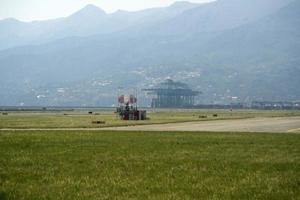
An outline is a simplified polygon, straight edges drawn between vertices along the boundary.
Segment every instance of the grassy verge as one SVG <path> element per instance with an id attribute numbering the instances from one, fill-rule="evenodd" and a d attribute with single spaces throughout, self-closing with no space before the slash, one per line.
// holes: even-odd
<path id="1" fill-rule="evenodd" d="M 69 112 L 65 113 L 59 112 L 55 113 L 45 112 L 40 113 L 16 112 L 11 112 L 6 115 L 0 114 L 0 128 L 39 128 L 89 128 L 110 127 L 117 126 L 138 125 L 149 124 L 170 123 L 194 121 L 213 120 L 232 119 L 236 119 L 256 117 L 300 116 L 300 111 L 253 111 L 249 110 L 245 111 L 211 110 L 193 110 L 189 111 L 175 110 L 176 111 L 149 112 L 148 117 L 151 119 L 144 121 L 125 121 L 118 119 L 116 115 L 112 112 L 101 112 L 91 115 L 87 114 L 87 112 Z M 104 121 L 106 124 L 93 124 L 92 121 Z M 217 114 L 217 116 L 213 115 Z"/>
<path id="2" fill-rule="evenodd" d="M 300 136 L 296 134 L 269 134 L 205 133 L 153 132 L 125 132 L 93 131 L 34 131 L 28 132 L 0 131 L 0 199 L 134 199 L 281 199 L 300 199 Z"/>

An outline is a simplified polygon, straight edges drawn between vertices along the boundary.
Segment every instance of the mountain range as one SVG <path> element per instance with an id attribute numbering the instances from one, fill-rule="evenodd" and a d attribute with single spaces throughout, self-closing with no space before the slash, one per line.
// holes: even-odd
<path id="1" fill-rule="evenodd" d="M 249 102 L 255 100 L 290 101 L 300 100 L 300 26 L 300 2 L 296 0 L 219 0 L 210 3 L 198 4 L 187 2 L 177 2 L 168 7 L 148 9 L 135 12 L 120 11 L 110 14 L 95 6 L 89 5 L 68 17 L 46 21 L 22 22 L 15 19 L 7 19 L 0 21 L 0 105 L 88 106 L 109 106 L 114 103 L 120 86 L 128 90 L 137 88 L 141 89 L 151 87 L 168 78 L 187 83 L 193 88 L 202 92 L 198 103 L 229 103 L 233 100 L 241 102 Z M 148 105 L 149 101 L 141 94 L 141 104 Z"/>

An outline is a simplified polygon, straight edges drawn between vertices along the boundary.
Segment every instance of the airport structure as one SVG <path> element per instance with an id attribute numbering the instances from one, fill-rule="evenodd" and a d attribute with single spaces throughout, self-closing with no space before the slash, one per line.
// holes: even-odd
<path id="1" fill-rule="evenodd" d="M 300 110 L 300 102 L 295 102 L 281 101 L 277 102 L 265 101 L 253 101 L 251 107 L 252 109 L 269 110 Z"/>
<path id="2" fill-rule="evenodd" d="M 164 82 L 161 83 L 156 87 L 148 89 L 144 89 L 142 90 L 148 93 L 146 94 L 153 96 L 152 100 L 151 107 L 156 108 L 178 108 L 193 107 L 195 104 L 195 97 L 199 95 L 200 93 L 199 91 L 195 91 L 189 88 L 187 84 L 180 82 L 176 82 L 170 79 L 169 79 Z"/>
<path id="3" fill-rule="evenodd" d="M 139 110 L 137 106 L 137 98 L 133 95 L 122 95 L 118 97 L 118 105 L 117 112 L 119 117 L 123 120 L 146 120 L 146 111 L 144 110 Z"/>

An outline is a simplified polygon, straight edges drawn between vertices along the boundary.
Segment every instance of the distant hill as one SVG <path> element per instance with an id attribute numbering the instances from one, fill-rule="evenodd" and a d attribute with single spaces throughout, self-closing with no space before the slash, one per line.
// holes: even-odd
<path id="1" fill-rule="evenodd" d="M 44 21 L 23 22 L 13 19 L 7 19 L 0 21 L 0 50 L 3 49 L 24 45 L 33 44 L 41 44 L 68 37 L 78 36 L 82 36 L 84 37 L 99 34 L 108 34 L 120 31 L 130 27 L 147 23 L 149 24 L 154 23 L 157 21 L 166 20 L 175 16 L 189 9 L 196 7 L 201 5 L 187 2 L 183 2 L 179 3 L 176 3 L 169 7 L 163 8 L 157 8 L 134 12 L 118 11 L 111 14 L 107 14 L 101 9 L 93 5 L 88 5 L 82 9 L 68 17 Z"/>
<path id="2" fill-rule="evenodd" d="M 205 103 L 228 103 L 232 101 L 232 97 L 238 97 L 238 101 L 265 100 L 299 100 L 300 70 L 299 66 L 300 40 L 299 16 L 300 10 L 299 1 L 285 0 L 221 0 L 206 4 L 195 4 L 184 2 L 174 4 L 169 7 L 152 9 L 136 12 L 119 11 L 113 14 L 107 14 L 99 8 L 90 5 L 67 18 L 40 22 L 24 23 L 11 19 L 0 21 L 0 30 L 5 30 L 0 36 L 0 45 L 3 49 L 0 53 L 0 105 L 18 105 L 22 102 L 26 105 L 96 105 L 107 106 L 113 104 L 119 86 L 144 88 L 155 84 L 167 78 L 183 81 L 189 84 L 194 88 L 202 91 L 201 101 Z M 26 30 L 19 39 L 8 32 L 11 31 L 15 33 L 16 27 L 21 30 Z M 35 36 L 28 31 L 28 26 L 33 28 L 33 24 L 40 28 L 30 30 L 41 30 Z M 51 26 L 54 32 L 45 34 L 41 33 Z M 3 36 L 5 32 L 12 40 L 5 40 Z"/>
<path id="3" fill-rule="evenodd" d="M 235 94 L 244 98 L 251 97 L 256 99 L 281 100 L 285 99 L 294 100 L 299 99 L 300 95 L 300 90 L 298 86 L 300 83 L 300 27 L 296 25 L 300 23 L 300 1 L 295 1 L 274 14 L 257 21 L 225 32 L 221 35 L 209 41 L 204 46 L 206 47 L 201 52 L 203 59 L 207 58 L 207 62 L 216 66 L 220 65 L 223 70 L 227 67 L 238 72 L 239 76 L 232 77 L 230 81 L 233 85 L 230 89 Z M 220 74 L 220 80 L 224 74 Z M 237 87 L 239 85 L 242 87 Z"/>

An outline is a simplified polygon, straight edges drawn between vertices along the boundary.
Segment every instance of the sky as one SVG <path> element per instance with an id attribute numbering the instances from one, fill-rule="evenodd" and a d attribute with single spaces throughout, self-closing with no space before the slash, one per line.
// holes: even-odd
<path id="1" fill-rule="evenodd" d="M 147 8 L 168 6 L 177 0 L 0 0 L 0 19 L 9 18 L 15 18 L 19 20 L 24 21 L 43 20 L 56 18 L 61 17 L 65 17 L 73 13 L 82 8 L 88 4 L 93 4 L 103 9 L 108 13 L 114 12 L 120 9 L 121 10 L 133 11 L 140 10 Z M 191 2 L 202 3 L 207 2 L 212 0 L 188 0 Z"/>

